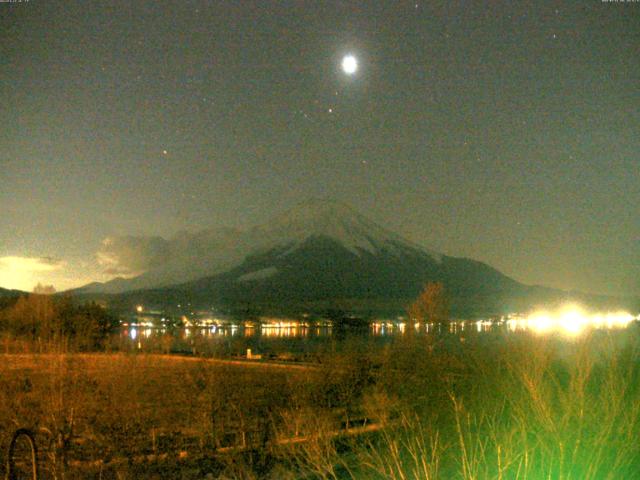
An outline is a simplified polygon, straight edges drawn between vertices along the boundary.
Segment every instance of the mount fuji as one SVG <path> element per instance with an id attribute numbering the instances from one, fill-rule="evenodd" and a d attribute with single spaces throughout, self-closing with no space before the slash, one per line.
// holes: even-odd
<path id="1" fill-rule="evenodd" d="M 267 256 L 271 253 L 276 254 L 273 260 L 279 264 L 281 259 L 305 248 L 310 240 L 324 239 L 333 242 L 339 248 L 355 257 L 376 256 L 383 254 L 395 254 L 398 258 L 410 252 L 413 256 L 418 253 L 436 262 L 441 261 L 442 255 L 409 242 L 369 220 L 348 206 L 337 202 L 320 200 L 305 202 L 264 224 L 245 231 L 232 229 L 206 230 L 195 233 L 182 233 L 168 241 L 160 239 L 160 253 L 156 262 L 147 270 L 131 278 L 117 278 L 105 283 L 94 283 L 81 288 L 85 292 L 121 293 L 126 291 L 162 287 L 190 281 L 226 272 L 243 266 L 242 271 L 248 269 L 247 260 Z M 242 282 L 261 279 L 277 274 L 276 265 L 255 271 L 247 271 L 238 280 Z"/>
<path id="2" fill-rule="evenodd" d="M 131 278 L 118 278 L 105 283 L 94 283 L 78 289 L 74 293 L 95 296 L 108 295 L 118 306 L 128 306 L 139 302 L 167 305 L 183 302 L 208 308 L 213 305 L 242 306 L 253 308 L 312 310 L 338 306 L 348 310 L 397 311 L 417 296 L 427 281 L 443 282 L 454 314 L 495 313 L 519 306 L 525 297 L 556 295 L 559 291 L 523 285 L 485 264 L 474 260 L 443 255 L 406 240 L 371 221 L 348 206 L 332 201 L 307 201 L 262 225 L 246 230 L 206 230 L 192 234 L 182 234 L 171 240 L 158 239 L 153 263 L 147 270 Z"/>

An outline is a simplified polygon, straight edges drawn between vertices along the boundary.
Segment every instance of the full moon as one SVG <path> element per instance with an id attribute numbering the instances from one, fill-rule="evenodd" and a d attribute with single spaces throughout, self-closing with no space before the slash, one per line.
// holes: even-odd
<path id="1" fill-rule="evenodd" d="M 348 75 L 352 75 L 357 71 L 358 67 L 358 63 L 356 58 L 352 55 L 346 55 L 342 60 L 342 70 Z"/>

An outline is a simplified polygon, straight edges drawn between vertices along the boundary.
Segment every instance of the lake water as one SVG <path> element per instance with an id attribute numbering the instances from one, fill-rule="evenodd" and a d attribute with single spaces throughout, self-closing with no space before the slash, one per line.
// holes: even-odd
<path id="1" fill-rule="evenodd" d="M 210 355 L 239 356 L 246 355 L 247 349 L 266 358 L 282 358 L 310 359 L 322 352 L 356 348 L 369 350 L 379 348 L 394 342 L 401 341 L 409 336 L 407 324 L 401 321 L 381 321 L 365 324 L 360 327 L 342 327 L 293 321 L 264 323 L 228 323 L 195 327 L 167 329 L 133 323 L 122 328 L 120 341 L 129 348 L 150 351 L 167 351 Z M 551 336 L 565 340 L 576 339 L 590 331 L 603 332 L 638 331 L 638 318 L 627 314 L 612 314 L 597 316 L 581 316 L 571 313 L 558 316 L 538 314 L 529 316 L 496 320 L 453 321 L 447 324 L 416 324 L 412 336 L 419 337 L 437 336 L 451 342 L 464 343 L 467 339 L 527 333 L 538 336 Z"/>

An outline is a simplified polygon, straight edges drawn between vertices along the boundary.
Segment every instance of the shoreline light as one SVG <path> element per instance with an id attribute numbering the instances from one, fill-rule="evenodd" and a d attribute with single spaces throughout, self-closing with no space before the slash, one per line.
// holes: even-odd
<path id="1" fill-rule="evenodd" d="M 537 333 L 547 333 L 551 331 L 557 331 L 569 336 L 576 336 L 588 329 L 600 329 L 605 328 L 610 329 L 625 328 L 637 318 L 627 312 L 622 311 L 601 313 L 602 312 L 587 312 L 582 307 L 575 305 L 567 305 L 554 312 L 536 311 L 520 319 L 509 319 L 509 326 L 512 331 L 519 328 L 532 330 Z"/>

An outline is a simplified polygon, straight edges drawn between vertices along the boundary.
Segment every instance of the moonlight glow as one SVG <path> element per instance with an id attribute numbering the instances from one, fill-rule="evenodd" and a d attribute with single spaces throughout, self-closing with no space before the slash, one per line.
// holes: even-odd
<path id="1" fill-rule="evenodd" d="M 358 63 L 356 58 L 352 55 L 348 55 L 343 58 L 341 66 L 343 71 L 348 75 L 352 75 L 357 71 L 358 67 Z"/>

